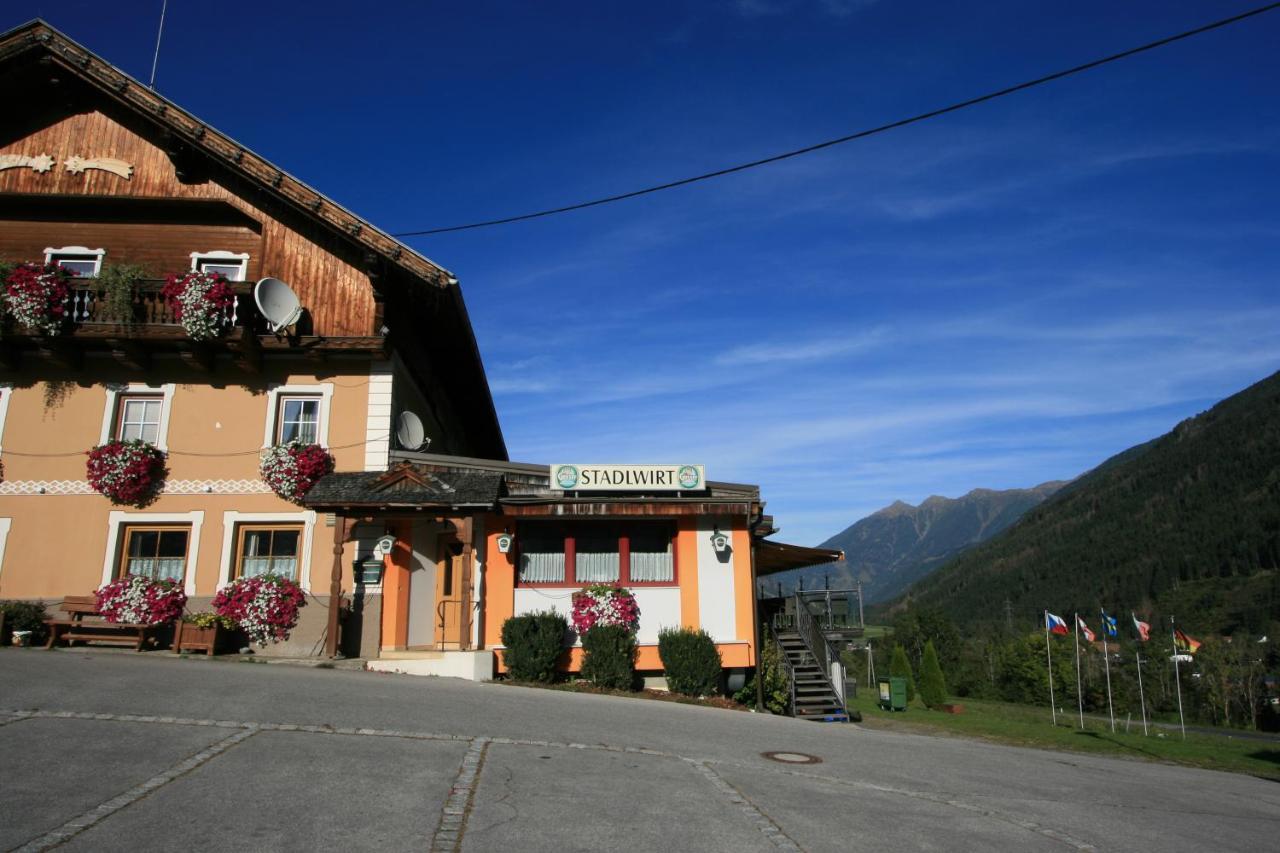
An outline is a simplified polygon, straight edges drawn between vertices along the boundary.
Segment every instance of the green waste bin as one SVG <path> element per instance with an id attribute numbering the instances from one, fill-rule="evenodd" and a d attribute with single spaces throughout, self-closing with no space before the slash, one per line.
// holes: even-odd
<path id="1" fill-rule="evenodd" d="M 905 711 L 907 707 L 907 692 L 906 679 L 901 677 L 878 678 L 879 696 L 879 705 L 883 710 Z"/>

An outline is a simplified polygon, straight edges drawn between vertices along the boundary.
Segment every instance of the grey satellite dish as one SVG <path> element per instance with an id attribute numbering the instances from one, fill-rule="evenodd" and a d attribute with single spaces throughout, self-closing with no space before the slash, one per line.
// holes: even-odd
<path id="1" fill-rule="evenodd" d="M 302 307 L 296 295 L 288 284 L 281 280 L 268 277 L 260 280 L 256 285 L 254 291 L 254 299 L 260 311 L 268 321 L 273 332 L 277 332 L 297 322 L 302 312 Z"/>
<path id="2" fill-rule="evenodd" d="M 414 413 L 410 411 L 404 411 L 399 416 L 397 420 L 396 438 L 401 448 L 412 451 L 425 450 L 430 443 L 430 439 L 426 436 L 424 427 L 420 418 Z"/>

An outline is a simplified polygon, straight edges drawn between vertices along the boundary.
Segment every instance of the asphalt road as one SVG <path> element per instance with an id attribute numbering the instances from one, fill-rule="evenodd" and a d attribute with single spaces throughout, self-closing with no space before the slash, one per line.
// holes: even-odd
<path id="1" fill-rule="evenodd" d="M 436 679 L 144 654 L 0 649 L 0 850 L 236 850 L 695 851 L 829 851 L 1098 849 L 1132 851 L 1275 850 L 1280 832 L 1280 785 L 1250 777 L 1149 763 L 1032 750 L 687 706 Z M 820 763 L 784 764 L 761 755 L 776 751 L 815 756 Z"/>

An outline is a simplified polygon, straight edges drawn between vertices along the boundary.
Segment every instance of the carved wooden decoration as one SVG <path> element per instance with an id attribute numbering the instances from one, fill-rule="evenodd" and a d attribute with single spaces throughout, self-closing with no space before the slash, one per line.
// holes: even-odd
<path id="1" fill-rule="evenodd" d="M 64 164 L 68 173 L 79 174 L 88 169 L 97 169 L 115 174 L 125 179 L 131 179 L 133 168 L 132 164 L 118 159 L 105 157 L 85 158 L 78 156 L 68 157 Z"/>
<path id="2" fill-rule="evenodd" d="M 38 173 L 48 172 L 54 164 L 54 158 L 47 154 L 32 156 L 16 154 L 0 154 L 0 170 L 27 167 Z"/>

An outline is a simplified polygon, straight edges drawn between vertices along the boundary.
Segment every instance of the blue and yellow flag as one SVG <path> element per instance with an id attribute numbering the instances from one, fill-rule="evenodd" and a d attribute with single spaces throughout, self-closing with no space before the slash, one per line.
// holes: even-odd
<path id="1" fill-rule="evenodd" d="M 1117 637 L 1118 630 L 1116 618 L 1108 615 L 1103 611 L 1100 612 L 1104 630 L 1109 637 Z"/>

